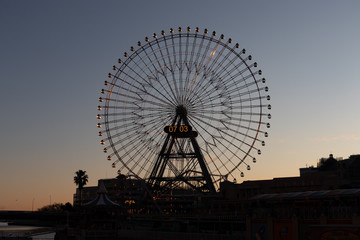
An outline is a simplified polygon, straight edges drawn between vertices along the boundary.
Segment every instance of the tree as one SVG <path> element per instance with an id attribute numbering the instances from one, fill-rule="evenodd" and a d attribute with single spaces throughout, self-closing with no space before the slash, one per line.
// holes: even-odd
<path id="1" fill-rule="evenodd" d="M 87 184 L 88 180 L 88 174 L 87 176 L 86 171 L 80 170 L 79 169 L 76 173 L 75 171 L 74 182 L 78 187 L 79 191 L 79 205 L 81 205 L 82 201 L 82 191 L 83 187 Z"/>
<path id="2" fill-rule="evenodd" d="M 68 201 L 66 204 L 60 203 L 56 203 L 44 206 L 43 207 L 38 209 L 38 211 L 45 212 L 57 212 L 72 211 L 72 206 Z"/>

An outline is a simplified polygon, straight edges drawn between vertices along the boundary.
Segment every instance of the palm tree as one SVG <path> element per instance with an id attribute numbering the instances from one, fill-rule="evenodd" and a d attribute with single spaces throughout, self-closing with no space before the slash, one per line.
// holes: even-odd
<path id="1" fill-rule="evenodd" d="M 82 201 L 82 191 L 83 187 L 87 184 L 88 180 L 88 174 L 87 176 L 86 171 L 81 170 L 77 170 L 79 171 L 75 172 L 74 181 L 74 183 L 78 186 L 80 195 L 79 198 L 79 205 L 81 205 Z"/>

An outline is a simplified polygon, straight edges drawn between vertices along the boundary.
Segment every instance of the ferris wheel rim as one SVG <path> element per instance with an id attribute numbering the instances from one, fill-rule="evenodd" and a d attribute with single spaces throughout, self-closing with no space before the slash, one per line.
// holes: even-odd
<path id="1" fill-rule="evenodd" d="M 105 106 L 108 106 L 110 103 L 111 95 L 113 92 L 116 85 L 116 81 L 119 80 L 116 76 L 122 74 L 131 63 L 139 54 L 147 49 L 152 48 L 152 44 L 156 45 L 155 46 L 164 41 L 177 39 L 183 37 L 189 37 L 206 40 L 211 42 L 216 43 L 226 49 L 233 54 L 242 61 L 245 66 L 244 70 L 245 68 L 249 71 L 257 90 L 259 93 L 259 105 L 262 106 L 262 100 L 269 99 L 268 95 L 265 97 L 260 95 L 259 85 L 260 81 L 254 76 L 260 73 L 258 72 L 253 72 L 250 66 L 247 62 L 241 55 L 242 54 L 235 51 L 236 47 L 230 48 L 229 43 L 229 39 L 227 43 L 222 42 L 220 39 L 215 39 L 214 36 L 210 37 L 204 34 L 198 33 L 183 33 L 181 32 L 177 33 L 173 33 L 169 35 L 164 35 L 158 38 L 154 36 L 154 39 L 150 41 L 150 40 L 144 45 L 139 47 L 136 51 L 132 48 L 132 54 L 129 55 L 125 52 L 126 61 L 118 60 L 122 65 L 117 70 L 116 74 L 111 74 L 112 80 L 108 91 L 110 94 L 106 99 Z M 109 142 L 108 146 L 109 146 L 114 150 L 113 155 L 116 155 L 117 160 L 123 163 L 123 164 L 128 170 L 131 174 L 136 176 L 141 177 L 125 164 L 127 163 L 123 161 L 123 156 L 116 150 L 115 145 L 113 138 L 112 130 L 109 124 L 109 114 L 111 114 L 110 107 L 104 107 L 105 131 L 108 137 L 106 138 Z M 263 107 L 259 107 L 259 109 L 256 134 L 253 138 L 251 143 L 246 143 L 249 148 L 245 151 L 243 151 L 245 155 L 227 174 L 231 173 L 234 171 L 242 164 L 249 166 L 244 160 L 249 156 L 251 151 L 254 149 L 254 145 L 259 141 L 258 138 L 262 125 L 264 125 L 263 118 Z M 191 116 L 188 120 L 194 121 L 193 117 Z M 252 119 L 245 119 L 250 123 Z M 244 135 L 245 137 L 248 133 L 245 133 Z M 248 127 L 247 132 L 248 132 L 249 128 Z M 228 144 L 232 145 L 230 142 Z"/>

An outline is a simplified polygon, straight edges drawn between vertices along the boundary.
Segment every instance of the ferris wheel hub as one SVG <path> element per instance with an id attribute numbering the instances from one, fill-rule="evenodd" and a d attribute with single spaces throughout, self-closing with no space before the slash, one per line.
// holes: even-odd
<path id="1" fill-rule="evenodd" d="M 177 115 L 184 117 L 187 116 L 187 110 L 185 106 L 184 105 L 180 105 L 176 107 L 176 111 Z"/>

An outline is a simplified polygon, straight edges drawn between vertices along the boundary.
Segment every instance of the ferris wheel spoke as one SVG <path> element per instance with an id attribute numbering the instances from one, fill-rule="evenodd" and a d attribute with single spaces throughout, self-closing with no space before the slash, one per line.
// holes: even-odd
<path id="1" fill-rule="evenodd" d="M 251 78 L 253 78 L 256 82 L 256 80 L 255 76 L 259 74 L 260 76 L 261 74 L 261 70 L 257 71 L 254 72 L 250 71 L 249 70 L 249 74 L 241 77 L 242 78 L 237 79 L 234 77 L 233 76 L 226 79 L 225 82 L 226 83 L 230 81 L 232 82 L 236 80 L 238 80 L 237 83 L 244 83 L 242 82 L 246 83 L 245 81 Z"/>
<path id="2" fill-rule="evenodd" d="M 117 76 L 113 76 L 114 78 L 119 80 L 123 83 L 125 83 L 131 87 L 132 87 L 138 90 L 139 92 L 136 94 L 138 95 L 141 93 L 145 95 L 153 97 L 155 99 L 159 100 L 160 102 L 164 102 L 165 99 L 166 101 L 167 99 L 168 103 L 172 103 L 174 104 L 171 99 L 168 98 L 150 83 L 140 76 L 139 77 L 143 79 L 146 84 L 141 83 L 133 77 L 129 75 L 126 73 L 123 74 L 141 86 L 143 87 L 141 88 L 137 87 L 133 84 L 124 79 L 121 78 Z M 163 99 L 162 99 L 156 95 L 155 95 L 148 91 L 147 87 L 151 87 L 151 89 L 155 90 L 159 95 L 163 97 Z M 113 83 L 111 84 L 114 86 L 118 86 Z M 141 97 L 140 100 L 142 100 Z"/>
<path id="3" fill-rule="evenodd" d="M 230 81 L 228 80 L 223 81 L 225 82 L 219 82 L 219 83 L 216 87 L 215 85 L 215 89 L 219 89 L 222 90 L 221 94 L 222 96 L 226 96 L 231 93 L 233 92 L 237 92 L 242 89 L 234 88 L 228 88 L 231 86 L 227 86 L 226 82 Z M 214 94 L 219 94 L 216 92 L 210 90 L 212 89 L 206 88 L 208 89 L 204 89 L 204 90 L 200 95 L 199 93 L 199 98 L 201 98 L 205 96 L 209 96 L 209 97 L 213 95 Z M 238 84 L 240 82 L 244 82 L 249 78 L 254 76 L 251 74 L 248 75 L 238 80 L 238 79 L 232 78 L 228 78 L 232 81 L 238 82 L 236 83 Z M 225 92 L 228 91 L 230 92 Z M 210 94 L 210 96 L 208 95 Z M 245 93 L 246 95 L 246 92 Z"/>
<path id="4" fill-rule="evenodd" d="M 240 61 L 241 64 L 243 64 L 243 58 L 240 57 L 241 53 L 239 54 L 236 53 L 236 45 L 232 48 L 228 49 L 228 53 L 225 56 L 222 62 L 215 66 L 213 70 L 216 74 L 216 75 L 221 76 L 225 71 L 229 71 L 229 67 L 234 64 L 234 62 Z M 230 59 L 231 55 L 233 57 Z M 221 69 L 220 71 L 218 70 Z M 232 70 L 231 68 L 230 71 Z M 234 54 L 235 53 L 237 54 Z"/>
<path id="5" fill-rule="evenodd" d="M 136 92 L 131 91 L 132 94 L 133 92 L 135 96 L 123 93 L 124 92 L 116 92 L 114 90 L 111 94 L 119 96 L 126 98 L 122 100 L 109 98 L 104 98 L 104 100 L 120 102 L 122 102 L 125 104 L 135 105 L 138 106 L 138 104 L 142 103 L 149 103 L 153 105 L 156 105 L 160 107 L 164 107 L 171 106 L 168 104 L 164 104 L 164 99 L 161 99 L 155 95 L 151 94 L 148 94 L 148 96 L 153 97 L 153 100 L 157 100 L 160 102 L 153 101 L 148 98 L 144 98 L 140 96 L 147 94 L 147 92 L 143 92 L 143 91 L 144 90 L 140 89 L 142 93 Z M 135 102 L 130 102 L 125 99 L 129 98 L 135 100 L 137 101 Z M 106 106 L 104 107 L 111 108 L 119 108 L 119 106 Z"/>
<path id="6" fill-rule="evenodd" d="M 194 59 L 196 48 L 196 43 L 198 38 L 196 33 L 195 36 L 191 45 L 192 45 L 190 53 L 190 56 L 189 61 L 185 60 L 186 70 L 185 82 L 185 86 L 189 86 L 190 76 L 194 69 L 194 63 L 196 63 L 196 59 L 195 61 Z M 188 42 L 189 38 L 187 38 L 186 51 L 186 52 L 188 51 L 188 47 L 189 43 Z"/>
<path id="7" fill-rule="evenodd" d="M 220 159 L 217 153 L 215 152 L 213 147 L 216 146 L 215 139 L 213 139 L 214 143 L 215 144 L 210 144 L 201 134 L 200 136 L 205 144 L 205 151 L 207 154 L 207 155 L 211 161 L 212 164 L 216 169 L 218 173 L 222 173 L 221 172 L 216 163 L 213 159 L 210 154 L 211 152 L 215 155 L 217 159 Z M 201 129 L 209 135 L 211 136 L 211 135 L 206 129 L 199 125 L 198 125 L 200 129 Z M 223 164 L 222 160 L 221 163 L 222 164 Z"/>
<path id="8" fill-rule="evenodd" d="M 224 116 L 224 115 L 229 118 L 231 117 L 226 115 L 229 114 L 234 115 L 238 115 L 247 116 L 245 115 L 252 116 L 267 116 L 267 114 L 265 113 L 254 112 L 240 111 L 232 111 L 230 108 L 230 111 L 222 110 L 221 111 L 215 110 L 198 110 L 198 113 L 204 114 L 204 116 L 208 116 L 206 114 L 220 115 Z"/>
<path id="9" fill-rule="evenodd" d="M 257 127 L 258 128 L 254 128 L 247 126 L 245 126 L 241 124 L 235 124 L 234 122 L 230 122 L 222 119 L 220 119 L 217 121 L 223 125 L 221 126 L 224 126 L 226 130 L 233 131 L 231 132 L 237 133 L 245 137 L 247 137 L 255 141 L 257 141 L 261 142 L 261 140 L 260 140 L 255 137 L 248 136 L 248 134 L 243 133 L 233 129 L 229 127 L 229 125 L 234 127 L 239 128 L 245 129 L 247 130 L 246 132 L 250 130 L 255 133 L 254 135 L 256 136 L 258 132 L 262 133 L 266 133 L 263 131 L 259 130 L 260 122 L 254 121 L 251 122 L 254 123 L 255 123 Z M 205 115 L 201 117 L 210 120 L 215 120 L 215 118 L 209 117 Z M 214 127 L 212 128 L 219 130 L 217 131 L 222 131 L 220 127 L 211 126 Z M 243 143 L 245 142 L 239 139 L 237 139 Z M 209 123 L 208 125 L 210 125 Z M 235 139 L 235 136 L 234 137 Z"/>
<path id="10" fill-rule="evenodd" d="M 184 92 L 186 92 L 185 96 L 187 95 L 191 95 L 196 85 L 200 85 L 201 87 L 201 83 L 203 79 L 203 77 L 198 78 L 202 70 L 204 71 L 208 70 L 206 69 L 208 62 L 209 62 L 216 51 L 216 47 L 215 47 L 210 55 L 207 59 L 206 63 L 204 64 L 205 59 L 210 48 L 212 42 L 208 40 L 208 44 L 206 46 L 204 51 L 201 55 L 201 59 L 196 68 L 195 74 L 190 83 L 188 86 L 184 86 Z M 198 49 L 199 52 L 202 49 Z"/>
<path id="11" fill-rule="evenodd" d="M 148 95 L 160 101 L 162 101 L 166 100 L 170 103 L 175 104 L 174 100 L 171 96 L 163 94 L 167 92 L 163 85 L 161 83 L 160 85 L 163 89 L 165 91 L 160 91 L 160 89 L 152 84 L 155 79 L 155 82 L 160 83 L 160 81 L 158 77 L 156 72 L 154 73 L 151 72 L 151 75 L 147 75 L 144 71 L 139 65 L 138 67 L 140 72 L 142 72 L 146 77 L 146 78 L 139 74 L 138 71 L 134 70 L 134 69 L 127 65 L 130 70 L 140 79 L 145 83 L 140 82 L 135 78 L 127 73 L 123 73 L 124 75 L 138 84 L 143 88 L 141 88 L 135 87 L 132 83 L 128 83 L 130 86 L 134 87 L 139 90 L 142 94 Z M 150 89 L 155 91 L 158 95 L 151 94 Z M 150 62 L 151 60 L 152 59 L 148 56 L 146 51 L 144 50 L 149 59 Z M 163 99 L 159 97 L 157 96 L 161 96 Z M 127 83 L 125 80 L 123 80 L 123 81 Z M 144 64 L 147 66 L 145 62 Z M 153 64 L 152 62 L 152 66 L 154 66 Z M 148 78 L 148 80 L 145 79 Z"/>
<path id="12" fill-rule="evenodd" d="M 143 147 L 143 151 L 139 150 L 136 152 L 134 152 L 134 157 L 135 163 L 134 161 L 132 169 L 134 172 L 136 168 L 139 168 L 136 172 L 137 175 L 139 175 L 143 172 L 146 171 L 147 167 L 148 161 L 144 161 L 145 159 L 149 159 L 150 156 L 148 155 L 153 155 L 150 148 L 148 147 L 144 148 Z M 137 159 L 137 161 L 135 157 L 139 158 Z"/>
<path id="13" fill-rule="evenodd" d="M 169 48 L 167 40 L 167 39 L 164 35 L 163 40 L 164 38 L 164 45 L 166 46 L 162 47 L 160 46 L 159 41 L 156 41 L 158 46 L 159 51 L 160 49 L 161 55 L 163 60 L 164 68 L 170 71 L 173 85 L 175 87 L 171 88 L 170 79 L 169 81 L 166 77 L 166 81 L 168 82 L 168 85 L 173 93 L 175 97 L 175 99 L 178 99 L 180 94 L 179 92 L 179 88 L 178 88 L 176 79 L 175 74 L 175 70 L 174 70 L 172 61 L 170 57 Z M 166 54 L 168 62 L 168 65 L 166 62 L 166 58 L 163 53 L 161 48 L 165 48 L 166 50 Z M 166 75 L 167 76 L 165 73 L 164 76 Z"/>
<path id="14" fill-rule="evenodd" d="M 233 51 L 228 51 L 228 53 L 224 58 L 222 63 L 217 64 L 217 67 L 213 69 L 210 66 L 210 68 L 212 71 L 207 74 L 211 73 L 212 77 L 215 79 L 221 79 L 220 75 L 224 72 L 226 68 L 224 68 L 224 70 L 218 73 L 218 70 L 228 58 L 232 52 Z M 205 86 L 198 86 L 194 89 L 197 89 L 197 91 L 193 93 L 195 94 L 199 94 L 200 90 L 202 92 L 204 92 L 204 89 L 207 89 L 212 83 L 211 79 L 210 81 L 207 81 Z M 233 59 L 229 61 L 228 66 L 232 64 L 234 60 L 238 58 L 235 55 Z M 222 54 L 225 48 L 222 48 L 222 51 L 217 55 L 218 59 Z M 214 61 L 213 64 L 217 63 L 217 61 Z M 204 75 L 206 79 L 207 75 Z M 221 86 L 220 83 L 219 81 L 219 86 Z M 242 61 L 241 64 L 243 63 Z M 240 66 L 239 64 L 238 67 Z"/>
<path id="15" fill-rule="evenodd" d="M 155 72 L 160 74 L 165 80 L 168 87 L 167 89 L 166 87 L 161 85 L 163 89 L 167 92 L 169 92 L 169 97 L 173 98 L 173 101 L 176 102 L 176 95 L 177 97 L 176 91 L 175 93 L 176 89 L 175 87 L 175 92 L 169 81 L 167 77 L 166 70 L 168 67 L 165 61 L 165 58 L 162 52 L 162 47 L 160 47 L 158 39 L 156 38 L 155 40 L 157 44 L 159 51 L 160 52 L 162 61 L 164 65 L 162 66 L 158 57 L 154 49 L 152 44 L 150 42 L 149 45 L 150 47 L 158 65 L 158 69 L 155 68 Z M 157 77 L 157 79 L 160 83 L 159 78 L 159 77 Z"/>
<path id="16" fill-rule="evenodd" d="M 200 45 L 196 48 L 196 46 L 193 45 L 193 47 L 195 47 L 195 49 L 193 48 L 194 53 L 196 58 L 195 59 L 190 66 L 191 68 L 193 63 L 195 73 L 193 77 L 191 77 L 189 75 L 188 83 L 186 83 L 187 89 L 187 90 L 192 91 L 193 86 L 195 83 L 196 79 L 198 76 L 201 70 L 201 65 L 199 62 L 200 55 L 202 59 L 202 56 L 201 51 L 202 51 L 205 38 L 201 38 Z M 197 34 L 195 38 L 196 40 L 197 36 Z M 191 83 L 190 81 L 190 77 L 191 79 Z M 186 96 L 186 94 L 183 95 Z"/>
<path id="17" fill-rule="evenodd" d="M 207 65 L 212 62 L 214 64 L 216 63 L 218 59 L 221 55 L 222 51 L 224 51 L 224 49 L 217 54 L 216 53 L 217 49 L 219 45 L 220 41 L 218 40 L 215 45 L 212 49 L 212 50 L 208 57 L 206 56 L 208 51 L 210 50 L 210 40 L 204 54 L 203 55 L 200 65 L 202 66 L 204 72 L 202 76 L 199 80 L 199 81 L 194 83 L 196 87 L 196 89 L 200 89 L 203 88 L 203 83 L 206 83 L 206 81 L 205 81 L 207 77 L 212 71 L 212 67 Z M 203 62 L 205 59 L 206 58 L 207 58 L 205 63 L 203 65 Z M 192 92 L 190 88 L 188 93 Z M 213 60 L 213 56 L 216 55 L 216 56 Z"/>
<path id="18" fill-rule="evenodd" d="M 223 158 L 225 157 L 229 160 L 225 163 L 222 163 L 222 167 L 224 167 L 225 168 L 227 173 L 232 175 L 232 172 L 236 169 L 244 162 L 243 159 L 250 154 L 244 152 L 244 158 L 241 158 L 234 152 L 228 146 L 224 145 L 222 141 L 219 141 L 220 146 L 221 145 L 229 151 L 234 157 L 238 159 L 239 164 L 238 164 L 233 163 L 236 161 L 231 161 L 230 157 L 229 159 L 224 153 L 221 157 Z M 234 144 L 226 139 L 225 141 L 227 142 L 234 147 L 235 147 Z M 227 165 L 229 164 L 233 166 L 230 169 Z M 236 149 L 238 149 L 237 147 Z"/>
<path id="19" fill-rule="evenodd" d="M 182 53 L 182 47 L 181 38 L 181 34 L 179 34 L 178 37 L 178 44 L 177 44 L 179 51 L 178 49 L 178 53 L 177 56 L 179 57 L 178 61 L 179 67 L 178 65 L 179 69 L 179 78 L 178 80 L 180 84 L 180 89 L 183 90 L 183 74 L 184 68 L 183 70 Z M 183 92 L 181 92 L 182 94 L 180 95 L 183 95 Z"/>
<path id="20" fill-rule="evenodd" d="M 149 158 L 139 157 L 141 155 L 138 149 L 137 151 L 132 150 L 136 148 L 133 148 L 130 152 L 130 149 L 126 154 L 130 156 L 130 160 L 124 163 L 128 166 L 132 166 L 131 168 L 133 171 L 135 167 L 139 165 L 141 165 L 141 166 L 145 164 L 146 165 L 148 161 L 144 161 L 144 159 L 149 159 L 150 157 L 149 155 Z M 134 145 L 136 146 L 140 145 L 138 144 L 139 145 Z M 143 164 L 140 163 L 143 162 Z M 139 173 L 138 175 L 140 175 Z"/>
<path id="21" fill-rule="evenodd" d="M 219 77 L 222 79 L 226 78 L 228 76 L 233 76 L 233 79 L 234 78 L 250 70 L 245 62 L 250 59 L 248 58 L 244 58 L 246 59 L 241 59 L 241 61 L 237 63 L 235 64 L 237 65 L 233 65 L 233 63 L 230 64 L 234 66 L 232 68 L 227 70 L 228 71 L 222 71 L 219 73 Z M 235 75 L 233 75 L 234 73 L 235 72 L 236 72 Z"/>
<path id="22" fill-rule="evenodd" d="M 224 53 L 227 48 L 226 47 L 222 47 L 218 53 L 217 52 L 216 56 L 209 67 L 212 71 L 216 72 L 216 66 L 221 66 L 222 64 L 222 62 L 219 62 L 220 57 L 222 57 Z M 230 57 L 230 51 L 228 51 L 228 55 L 227 53 L 222 59 L 224 63 L 224 59 L 225 61 L 229 55 Z M 220 38 L 218 41 L 218 44 L 222 43 L 221 42 Z M 227 47 L 227 42 L 226 45 Z"/>
<path id="23" fill-rule="evenodd" d="M 216 129 L 220 136 L 213 135 L 215 139 L 220 139 L 224 140 L 230 144 L 234 147 L 237 147 L 233 143 L 227 140 L 224 136 L 225 135 L 232 139 L 232 140 L 236 140 L 241 143 L 246 145 L 249 147 L 253 147 L 252 144 L 250 144 L 245 141 L 240 139 L 235 136 L 230 134 L 218 127 L 216 127 L 203 120 L 202 118 L 198 118 L 194 117 L 192 118 L 197 119 L 197 121 L 201 122 L 205 125 L 208 125 L 213 128 Z M 239 133 L 240 134 L 252 140 L 253 141 L 260 141 L 256 138 L 243 133 Z M 246 154 L 246 152 L 240 149 L 242 152 Z M 226 130 L 230 130 L 235 132 L 230 128 Z M 257 150 L 259 149 L 255 148 L 253 148 Z M 202 117 L 205 118 L 205 116 Z M 238 132 L 236 132 L 234 133 L 238 133 Z"/>
<path id="24" fill-rule="evenodd" d="M 107 115 L 110 115 L 108 116 L 114 115 L 114 116 L 118 115 L 122 115 L 130 113 L 133 111 L 143 111 L 160 112 L 159 109 L 160 108 L 156 108 L 145 106 L 141 106 L 135 102 L 132 102 L 132 104 L 128 102 L 123 102 L 124 105 L 120 106 L 103 106 L 102 108 L 110 110 L 130 110 L 127 112 L 115 112 Z M 166 109 L 167 108 L 171 108 L 167 105 L 166 105 L 151 101 L 147 101 L 148 105 L 153 106 L 158 106 L 158 107 Z"/>
<path id="25" fill-rule="evenodd" d="M 258 81 L 253 81 L 253 82 L 242 84 L 244 85 L 238 85 L 238 82 L 237 84 L 233 83 L 232 85 L 229 85 L 229 89 L 231 89 L 231 91 L 227 92 L 230 94 L 234 92 L 244 90 L 242 89 L 247 89 L 251 87 L 253 87 L 257 90 L 260 91 L 265 90 L 266 87 L 260 88 L 257 86 Z"/>
<path id="26" fill-rule="evenodd" d="M 175 39 L 176 36 L 173 33 L 171 29 L 171 34 L 170 36 L 172 45 L 171 43 L 171 46 L 174 66 L 179 69 L 180 73 L 180 77 L 182 75 L 180 62 L 178 62 L 177 55 L 179 54 L 176 50 L 176 44 L 177 46 Z M 172 73 L 174 85 L 177 89 L 178 95 L 178 100 L 183 95 L 182 92 L 182 79 L 178 79 L 175 75 L 174 71 L 172 71 Z M 180 100 L 181 102 L 181 99 Z"/>
<path id="27" fill-rule="evenodd" d="M 213 135 L 212 141 L 213 139 L 213 144 L 206 140 L 202 137 L 204 141 L 206 149 L 205 149 L 206 151 L 204 152 L 212 152 L 216 157 L 216 158 L 220 160 L 222 158 L 228 158 L 228 161 L 225 163 L 231 162 L 229 158 L 223 153 L 225 152 L 221 152 L 221 158 L 214 150 L 214 145 L 215 147 L 217 146 L 216 142 L 220 145 L 224 147 L 224 149 L 228 149 L 228 147 L 223 144 L 220 136 L 219 138 L 210 133 L 201 125 L 200 124 L 196 124 L 196 125 L 210 136 L 212 136 Z M 219 173 L 221 173 L 221 170 L 220 170 L 223 166 L 227 171 L 227 172 L 231 173 L 231 172 L 223 161 L 220 161 L 221 165 L 221 167 L 219 167 L 213 160 L 213 164 Z M 211 156 L 210 159 L 212 160 Z M 211 147 L 208 146 L 211 145 Z"/>
<path id="28" fill-rule="evenodd" d="M 249 130 L 253 132 L 258 133 L 258 132 L 262 133 L 264 133 L 257 128 L 254 128 L 247 126 L 246 126 L 239 124 L 235 124 L 235 123 L 222 120 L 219 121 L 224 125 L 226 129 L 230 129 L 229 125 L 230 126 L 231 126 L 244 129 Z M 237 131 L 233 129 L 232 131 L 234 132 Z M 257 139 L 255 140 L 259 141 L 261 140 Z M 258 123 L 257 127 L 260 125 Z"/>
<path id="29" fill-rule="evenodd" d="M 244 103 L 256 101 L 260 101 L 261 104 L 261 100 L 267 100 L 268 98 L 268 96 L 257 96 L 255 97 L 242 98 L 237 100 L 232 100 L 233 104 Z"/>

